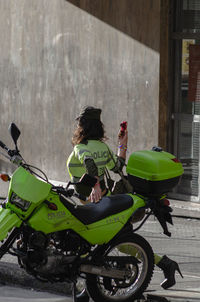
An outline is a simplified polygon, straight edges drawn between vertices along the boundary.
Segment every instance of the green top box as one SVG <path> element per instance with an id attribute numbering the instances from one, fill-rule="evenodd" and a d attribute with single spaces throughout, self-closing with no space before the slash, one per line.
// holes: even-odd
<path id="1" fill-rule="evenodd" d="M 164 151 L 159 151 L 145 150 L 143 151 L 139 151 L 133 152 L 130 156 L 128 161 L 126 170 L 127 174 L 140 178 L 152 181 L 158 181 L 165 180 L 177 177 L 182 175 L 184 171 L 181 163 L 176 159 L 174 155 Z"/>

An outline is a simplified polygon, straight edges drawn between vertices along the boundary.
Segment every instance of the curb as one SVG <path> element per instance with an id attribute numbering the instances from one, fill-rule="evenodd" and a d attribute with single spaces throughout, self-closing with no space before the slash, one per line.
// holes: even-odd
<path id="1" fill-rule="evenodd" d="M 72 289 L 71 284 L 64 282 L 51 283 L 49 282 L 42 282 L 36 279 L 32 276 L 28 274 L 16 264 L 7 262 L 0 262 L 0 283 L 4 285 L 11 285 L 28 289 L 33 289 L 37 291 L 41 291 L 45 292 L 45 291 L 49 293 L 62 295 L 71 299 L 72 295 Z M 148 291 L 143 293 L 143 297 L 137 302 L 191 302 L 200 301 L 200 290 L 191 289 L 193 290 L 169 290 L 165 292 L 161 291 L 157 291 L 153 294 L 148 293 Z"/>
<path id="2" fill-rule="evenodd" d="M 23 288 L 27 288 L 36 290 L 41 291 L 48 291 L 46 292 L 57 294 L 71 296 L 72 292 L 71 288 L 72 290 L 71 284 L 64 282 L 59 282 L 55 283 L 45 282 L 40 281 L 34 277 L 28 274 L 21 268 L 16 264 L 7 262 L 0 262 L 0 283 L 6 285 L 11 285 L 22 286 Z"/>

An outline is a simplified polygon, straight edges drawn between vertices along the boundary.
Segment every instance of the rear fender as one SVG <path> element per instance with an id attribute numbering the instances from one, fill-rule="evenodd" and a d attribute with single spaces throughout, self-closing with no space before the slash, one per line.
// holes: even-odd
<path id="1" fill-rule="evenodd" d="M 22 223 L 21 219 L 14 213 L 9 209 L 0 208 L 0 241 L 4 240 L 8 235 L 9 232 L 15 227 L 19 228 Z"/>

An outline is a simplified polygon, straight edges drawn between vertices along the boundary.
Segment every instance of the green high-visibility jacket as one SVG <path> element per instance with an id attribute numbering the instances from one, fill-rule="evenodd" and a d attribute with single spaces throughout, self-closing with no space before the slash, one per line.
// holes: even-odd
<path id="1" fill-rule="evenodd" d="M 86 173 L 86 168 L 84 164 L 84 161 L 89 158 L 93 159 L 98 169 L 98 175 L 100 179 L 100 181 L 103 179 L 105 168 L 107 168 L 110 170 L 114 168 L 116 164 L 117 160 L 117 156 L 110 150 L 107 144 L 98 140 L 89 140 L 88 139 L 87 144 L 78 144 L 74 146 L 74 148 L 67 161 L 67 168 L 70 176 L 73 181 L 77 181 L 82 175 Z"/>

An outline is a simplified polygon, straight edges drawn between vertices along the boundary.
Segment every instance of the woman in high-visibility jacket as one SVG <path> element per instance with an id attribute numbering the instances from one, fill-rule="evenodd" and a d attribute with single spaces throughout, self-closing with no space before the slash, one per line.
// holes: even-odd
<path id="1" fill-rule="evenodd" d="M 74 148 L 67 161 L 67 166 L 71 179 L 75 182 L 79 180 L 84 173 L 88 173 L 89 175 L 97 178 L 97 184 L 91 189 L 86 186 L 79 186 L 75 187 L 78 192 L 86 196 L 89 196 L 90 202 L 98 202 L 102 196 L 107 194 L 107 189 L 105 185 L 104 177 L 105 167 L 113 171 L 113 172 L 117 172 L 122 169 L 125 163 L 128 138 L 128 134 L 127 129 L 122 137 L 118 135 L 119 145 L 117 157 L 105 142 L 104 127 L 100 119 L 101 109 L 95 108 L 90 106 L 83 109 L 77 119 L 78 123 L 72 138 L 72 141 Z M 154 253 L 154 261 L 157 266 L 162 269 L 165 279 L 160 285 L 165 289 L 172 287 L 176 283 L 175 278 L 175 272 L 177 271 L 181 274 L 178 264 L 165 255 L 162 257 Z M 135 252 L 130 250 L 129 245 L 126 248 L 128 255 Z"/>
<path id="2" fill-rule="evenodd" d="M 67 166 L 71 179 L 75 182 L 79 180 L 85 172 L 99 180 L 93 189 L 91 189 L 85 186 L 75 186 L 78 192 L 90 197 L 91 202 L 96 202 L 100 200 L 102 196 L 106 194 L 107 190 L 104 178 L 105 168 L 117 172 L 122 169 L 125 163 L 128 137 L 128 133 L 125 131 L 124 135 L 119 137 L 119 144 L 118 155 L 116 156 L 105 142 L 106 138 L 105 139 L 104 127 L 100 119 L 101 109 L 90 107 L 85 107 L 77 119 L 78 121 L 78 125 L 72 137 L 72 141 L 74 148 L 67 161 Z"/>

